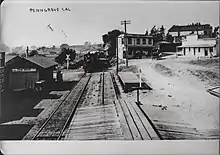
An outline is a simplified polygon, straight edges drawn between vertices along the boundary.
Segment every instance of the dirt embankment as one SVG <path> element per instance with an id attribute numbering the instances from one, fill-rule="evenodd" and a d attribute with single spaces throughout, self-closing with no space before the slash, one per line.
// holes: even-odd
<path id="1" fill-rule="evenodd" d="M 219 85 L 219 74 L 215 72 L 206 70 L 205 71 L 203 70 L 192 70 L 188 69 L 188 70 L 191 74 L 195 76 L 202 81 L 207 82 L 210 86 L 214 86 Z"/>
<path id="2" fill-rule="evenodd" d="M 176 74 L 172 71 L 173 70 L 161 64 L 157 63 L 154 65 L 154 66 L 156 70 L 162 74 L 163 75 L 171 77 L 171 76 L 175 76 Z"/>
<path id="3" fill-rule="evenodd" d="M 211 60 L 198 60 L 184 57 L 180 57 L 171 59 L 168 58 L 160 61 L 142 60 L 134 60 L 129 63 L 135 65 L 142 69 L 143 75 L 152 86 L 153 90 L 145 93 L 141 93 L 140 99 L 142 103 L 142 107 L 150 117 L 162 136 L 166 139 L 218 139 L 219 125 L 219 99 L 216 97 L 208 93 L 205 88 L 210 87 L 209 80 L 217 85 L 219 71 L 216 69 L 219 64 L 218 60 L 211 61 Z M 135 91 L 133 96 L 136 96 Z M 200 62 L 204 61 L 204 63 Z"/>
<path id="4" fill-rule="evenodd" d="M 204 83 L 208 86 L 218 86 L 219 84 L 219 77 L 220 79 L 219 72 L 219 59 L 203 59 L 201 60 L 197 60 L 179 61 L 174 61 L 171 63 L 167 61 L 163 61 L 155 63 L 153 66 L 154 69 L 161 74 L 168 77 L 175 77 L 173 76 L 180 77 L 184 78 L 186 74 L 194 77 L 198 79 L 200 81 Z"/>
<path id="5" fill-rule="evenodd" d="M 204 59 L 200 60 L 202 59 L 198 60 L 192 60 L 188 62 L 189 64 L 198 65 L 209 67 L 212 66 L 218 66 L 219 62 L 219 58 L 215 59 Z"/>

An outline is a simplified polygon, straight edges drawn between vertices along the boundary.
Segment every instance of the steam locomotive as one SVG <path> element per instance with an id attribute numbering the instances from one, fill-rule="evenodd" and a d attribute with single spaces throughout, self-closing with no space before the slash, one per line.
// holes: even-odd
<path id="1" fill-rule="evenodd" d="M 85 56 L 84 54 L 84 63 L 83 68 L 85 71 L 86 72 L 91 72 L 102 71 L 108 68 L 109 66 L 110 68 L 109 58 L 107 54 L 103 51 L 92 51 L 88 52 Z"/>

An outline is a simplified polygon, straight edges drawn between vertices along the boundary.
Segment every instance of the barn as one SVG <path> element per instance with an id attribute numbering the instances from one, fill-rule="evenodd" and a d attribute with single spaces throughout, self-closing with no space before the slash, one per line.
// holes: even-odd
<path id="1" fill-rule="evenodd" d="M 34 88 L 36 82 L 39 81 L 44 80 L 46 83 L 51 84 L 54 82 L 53 75 L 53 70 L 55 70 L 57 65 L 59 65 L 51 60 L 50 60 L 45 57 L 40 56 L 28 57 L 23 57 L 17 56 L 6 62 L 5 73 L 5 88 L 9 90 L 22 90 L 30 88 Z"/>

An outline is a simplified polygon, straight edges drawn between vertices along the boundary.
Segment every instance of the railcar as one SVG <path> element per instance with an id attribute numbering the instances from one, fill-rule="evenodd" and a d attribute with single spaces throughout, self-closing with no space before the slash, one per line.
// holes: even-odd
<path id="1" fill-rule="evenodd" d="M 106 55 L 104 51 L 93 51 L 91 52 L 90 52 L 85 55 L 84 56 L 84 63 L 83 67 L 86 73 L 87 72 L 91 72 L 102 71 L 108 68 L 110 65 L 108 56 Z"/>

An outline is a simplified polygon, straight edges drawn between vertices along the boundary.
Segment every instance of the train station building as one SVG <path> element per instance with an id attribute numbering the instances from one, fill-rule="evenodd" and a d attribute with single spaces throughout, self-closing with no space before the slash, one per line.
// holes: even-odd
<path id="1" fill-rule="evenodd" d="M 1 51 L 0 52 L 0 96 L 4 90 L 4 73 L 5 59 L 5 52 Z"/>
<path id="2" fill-rule="evenodd" d="M 55 62 L 46 58 L 46 57 L 39 56 L 27 57 L 23 57 L 17 56 L 6 62 L 5 73 L 5 87 L 9 90 L 22 90 L 30 88 L 34 88 L 36 82 L 42 80 L 48 83 L 53 83 L 54 81 L 53 76 L 53 72 L 58 64 Z"/>

